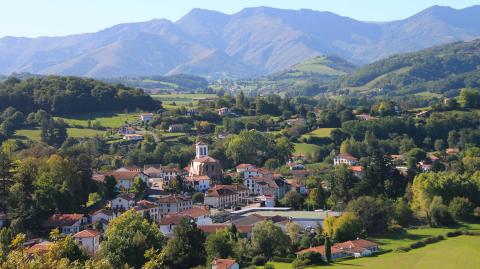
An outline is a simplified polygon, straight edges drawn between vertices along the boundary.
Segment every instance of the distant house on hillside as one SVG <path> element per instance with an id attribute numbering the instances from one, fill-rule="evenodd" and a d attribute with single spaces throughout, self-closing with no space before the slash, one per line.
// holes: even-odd
<path id="1" fill-rule="evenodd" d="M 123 136 L 123 140 L 130 141 L 139 141 L 144 140 L 144 136 L 140 134 L 126 134 Z"/>
<path id="2" fill-rule="evenodd" d="M 226 107 L 222 107 L 222 108 L 216 110 L 217 114 L 221 116 L 224 116 L 229 114 L 230 113 L 230 109 Z"/>
<path id="3" fill-rule="evenodd" d="M 423 111 L 418 113 L 414 116 L 418 119 L 419 118 L 426 118 L 430 117 L 431 112 L 429 111 Z"/>
<path id="4" fill-rule="evenodd" d="M 140 114 L 140 120 L 143 122 L 148 122 L 152 120 L 154 115 L 153 113 L 144 113 Z"/>
<path id="5" fill-rule="evenodd" d="M 358 114 L 360 115 L 356 115 L 356 117 L 358 120 L 367 121 L 373 120 L 376 119 L 376 118 L 370 115 L 366 114 Z"/>
<path id="6" fill-rule="evenodd" d="M 289 119 L 285 121 L 288 125 L 292 126 L 296 126 L 305 125 L 305 119 L 301 118 L 295 118 L 293 119 Z"/>
<path id="7" fill-rule="evenodd" d="M 185 131 L 185 128 L 183 124 L 171 124 L 168 129 L 168 132 L 172 133 L 177 132 L 181 132 Z"/>
<path id="8" fill-rule="evenodd" d="M 346 164 L 352 166 L 356 165 L 356 164 L 358 161 L 358 159 L 347 153 L 343 153 L 334 157 L 333 161 L 334 163 L 334 165 Z"/>
<path id="9" fill-rule="evenodd" d="M 238 263 L 235 260 L 231 259 L 219 259 L 215 258 L 212 262 L 212 269 L 238 269 L 240 268 Z"/>
<path id="10" fill-rule="evenodd" d="M 82 214 L 53 214 L 48 220 L 43 223 L 42 227 L 50 230 L 53 229 L 59 229 L 62 234 L 71 234 L 78 233 L 87 223 L 87 217 Z"/>

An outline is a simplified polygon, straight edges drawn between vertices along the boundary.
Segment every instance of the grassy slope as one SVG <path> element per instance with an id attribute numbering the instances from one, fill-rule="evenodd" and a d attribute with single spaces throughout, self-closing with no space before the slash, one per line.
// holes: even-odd
<path id="1" fill-rule="evenodd" d="M 127 121 L 133 121 L 138 119 L 138 113 L 131 113 L 125 114 L 127 113 L 111 112 L 96 112 L 92 113 L 88 113 L 74 114 L 61 117 L 67 124 L 72 125 L 77 125 L 87 127 L 89 119 L 93 125 L 98 120 L 102 126 L 110 128 L 116 128 L 121 126 Z"/>
<path id="2" fill-rule="evenodd" d="M 301 154 L 305 155 L 309 154 L 313 154 L 318 147 L 319 149 L 319 146 L 311 144 L 301 143 L 295 143 L 295 153 L 297 154 Z"/>
<path id="3" fill-rule="evenodd" d="M 155 94 L 151 96 L 153 97 L 153 98 L 161 101 L 165 104 L 170 104 L 174 102 L 178 105 L 186 105 L 193 102 L 192 98 L 213 97 L 217 97 L 217 95 L 213 94 Z"/>
<path id="4" fill-rule="evenodd" d="M 306 135 L 319 137 L 323 138 L 325 137 L 329 137 L 331 132 L 337 128 L 320 128 L 311 132 L 306 134 Z"/>
<path id="5" fill-rule="evenodd" d="M 69 137 L 92 137 L 98 135 L 102 135 L 106 132 L 102 131 L 90 129 L 70 128 L 68 128 L 67 131 Z M 38 129 L 23 129 L 21 130 L 17 130 L 15 133 L 15 137 L 21 139 L 28 139 L 26 138 L 36 141 L 40 141 L 40 130 Z"/>
<path id="6" fill-rule="evenodd" d="M 341 261 L 333 265 L 334 268 L 341 269 L 359 268 L 372 269 L 464 269 L 474 269 L 479 268 L 480 262 L 480 238 L 471 236 L 461 236 L 456 238 L 452 238 L 418 249 L 405 253 L 389 253 L 376 257 L 371 257 Z M 291 269 L 291 264 L 281 263 L 274 263 L 276 269 Z M 324 268 L 323 265 L 318 267 L 308 267 L 311 268 Z"/>

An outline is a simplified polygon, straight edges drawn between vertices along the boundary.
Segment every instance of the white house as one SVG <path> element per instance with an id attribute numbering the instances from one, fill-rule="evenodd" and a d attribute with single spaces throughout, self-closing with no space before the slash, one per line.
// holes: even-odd
<path id="1" fill-rule="evenodd" d="M 160 232 L 161 230 L 162 234 L 168 237 L 172 235 L 173 233 L 174 228 L 178 225 L 183 218 L 188 218 L 188 216 L 186 216 L 179 214 L 169 214 L 162 217 L 159 224 Z"/>
<path id="2" fill-rule="evenodd" d="M 164 196 L 160 197 L 155 201 L 160 207 L 160 218 L 168 214 L 177 213 L 185 211 L 190 209 L 193 207 L 193 203 L 192 199 L 181 195 L 167 195 L 169 196 Z"/>
<path id="3" fill-rule="evenodd" d="M 212 262 L 212 269 L 238 269 L 240 268 L 238 263 L 235 260 L 231 259 L 219 259 L 215 258 Z"/>
<path id="4" fill-rule="evenodd" d="M 125 134 L 123 137 L 124 140 L 129 141 L 140 141 L 144 139 L 144 136 L 140 134 Z"/>
<path id="5" fill-rule="evenodd" d="M 110 202 L 111 204 L 111 208 L 115 210 L 128 210 L 134 207 L 135 203 L 134 195 L 131 193 L 122 193 L 120 194 Z"/>
<path id="6" fill-rule="evenodd" d="M 205 225 L 212 224 L 213 222 L 212 217 L 211 219 L 210 211 L 203 208 L 198 207 L 194 207 L 190 209 L 177 214 L 181 215 L 186 216 L 194 220 L 197 225 Z"/>
<path id="7" fill-rule="evenodd" d="M 92 255 L 96 253 L 100 250 L 100 232 L 90 229 L 89 229 L 79 232 L 72 236 L 80 247 L 85 249 L 90 255 Z"/>
<path id="8" fill-rule="evenodd" d="M 204 204 L 208 205 L 215 208 L 229 208 L 233 206 L 244 205 L 246 204 L 248 199 L 249 191 L 245 186 L 237 184 L 232 185 L 217 185 L 207 191 L 206 196 L 205 194 Z"/>
<path id="9" fill-rule="evenodd" d="M 43 223 L 43 228 L 50 229 L 59 229 L 62 234 L 72 234 L 77 233 L 82 230 L 85 225 L 86 225 L 88 221 L 86 216 L 82 214 L 53 214 L 48 220 Z"/>
<path id="10" fill-rule="evenodd" d="M 148 122 L 152 120 L 154 115 L 153 113 L 144 113 L 140 114 L 140 120 L 144 122 Z"/>
<path id="11" fill-rule="evenodd" d="M 226 107 L 222 107 L 222 108 L 216 110 L 217 114 L 221 116 L 224 116 L 229 114 L 230 113 L 230 109 Z"/>
<path id="12" fill-rule="evenodd" d="M 334 165 L 346 164 L 347 165 L 354 166 L 357 164 L 358 160 L 358 159 L 347 153 L 343 153 L 334 157 L 333 161 L 334 163 Z"/>
<path id="13" fill-rule="evenodd" d="M 113 176 L 116 179 L 117 183 L 116 188 L 121 191 L 127 191 L 131 188 L 136 177 L 138 177 L 148 185 L 149 183 L 149 176 L 145 174 L 142 172 L 136 171 L 132 171 L 125 168 L 121 168 L 119 169 L 105 175 L 109 176 Z"/>
<path id="14" fill-rule="evenodd" d="M 147 217 L 154 223 L 158 223 L 160 220 L 160 207 L 158 204 L 145 200 L 141 200 L 136 203 L 134 210 L 142 215 L 142 217 L 147 218 Z"/>
<path id="15" fill-rule="evenodd" d="M 184 179 L 186 179 L 186 184 L 191 186 L 196 190 L 200 192 L 203 192 L 209 189 L 211 180 L 209 176 L 205 175 L 197 175 L 199 176 L 193 175 L 195 176 L 188 176 Z"/>

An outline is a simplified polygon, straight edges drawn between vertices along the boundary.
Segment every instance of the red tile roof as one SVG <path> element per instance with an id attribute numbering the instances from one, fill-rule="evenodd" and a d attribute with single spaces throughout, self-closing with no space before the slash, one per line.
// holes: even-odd
<path id="1" fill-rule="evenodd" d="M 193 161 L 192 159 L 192 162 L 209 163 L 218 163 L 219 161 L 209 156 L 205 156 L 203 157 L 194 159 Z"/>
<path id="2" fill-rule="evenodd" d="M 100 236 L 100 232 L 97 231 L 92 229 L 87 229 L 82 231 L 81 231 L 72 236 L 75 238 L 86 238 Z"/>
<path id="3" fill-rule="evenodd" d="M 194 218 L 197 218 L 202 216 L 206 216 L 210 215 L 210 211 L 202 208 L 196 207 L 194 207 L 190 209 L 176 214 L 187 216 Z"/>
<path id="4" fill-rule="evenodd" d="M 43 241 L 45 242 L 38 243 L 32 246 L 25 251 L 29 254 L 42 254 L 48 252 L 54 244 L 53 243 L 48 241 Z"/>
<path id="5" fill-rule="evenodd" d="M 355 172 L 361 172 L 363 171 L 363 167 L 361 166 L 353 166 L 349 167 L 349 169 Z"/>
<path id="6" fill-rule="evenodd" d="M 208 234 L 215 233 L 222 230 L 228 228 L 232 224 L 228 224 L 224 223 L 226 224 L 214 224 L 200 225 L 196 226 L 205 233 Z M 250 233 L 253 228 L 253 225 L 236 225 L 237 231 L 239 231 L 241 233 L 246 234 Z"/>
<path id="7" fill-rule="evenodd" d="M 230 269 L 236 262 L 235 260 L 229 259 L 219 259 L 215 258 L 212 262 L 212 266 L 215 265 L 217 269 Z"/>
<path id="8" fill-rule="evenodd" d="M 116 171 L 106 174 L 114 177 L 117 181 L 120 180 L 132 180 L 140 174 L 140 172 L 136 171 Z"/>
<path id="9" fill-rule="evenodd" d="M 44 221 L 43 227 L 55 227 L 70 226 L 81 220 L 84 216 L 83 214 L 53 214 L 45 223 Z"/>
<path id="10" fill-rule="evenodd" d="M 169 195 L 167 196 L 160 197 L 155 201 L 158 203 L 178 203 L 187 201 L 191 201 L 191 199 L 181 195 Z"/>
<path id="11" fill-rule="evenodd" d="M 160 221 L 160 225 L 178 225 L 183 218 L 189 218 L 189 216 L 187 216 L 179 214 L 166 214 Z"/>

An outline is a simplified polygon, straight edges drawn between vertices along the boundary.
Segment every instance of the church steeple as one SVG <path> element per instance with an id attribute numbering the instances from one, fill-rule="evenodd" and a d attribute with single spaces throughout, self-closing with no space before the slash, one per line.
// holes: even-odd
<path id="1" fill-rule="evenodd" d="M 208 156 L 208 144 L 202 142 L 198 142 L 197 144 L 196 142 L 196 158 L 198 159 L 202 157 Z"/>

